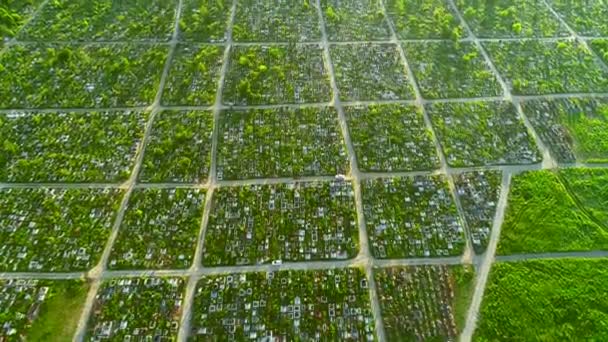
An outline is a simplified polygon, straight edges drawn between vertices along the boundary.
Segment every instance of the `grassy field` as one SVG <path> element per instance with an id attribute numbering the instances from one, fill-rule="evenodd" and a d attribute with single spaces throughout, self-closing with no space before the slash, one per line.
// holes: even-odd
<path id="1" fill-rule="evenodd" d="M 454 281 L 454 304 L 453 302 L 455 322 L 457 328 L 460 332 L 464 329 L 469 306 L 474 292 L 475 280 L 475 272 L 472 266 L 468 265 L 463 265 L 459 266 L 450 267 Z"/>
<path id="2" fill-rule="evenodd" d="M 497 263 L 493 267 L 482 305 L 474 341 L 608 341 L 608 297 L 605 290 L 608 286 L 608 260 L 563 259 L 553 260 L 532 261 L 513 263 Z"/>
<path id="3" fill-rule="evenodd" d="M 560 177 L 562 181 L 580 204 L 583 205 L 588 214 L 600 224 L 604 227 L 608 226 L 608 191 L 608 170 L 604 169 L 571 168 L 560 171 Z"/>
<path id="4" fill-rule="evenodd" d="M 498 248 L 498 254 L 503 254 L 576 251 L 604 249 L 608 248 L 608 232 L 587 214 L 587 210 L 579 206 L 577 202 L 569 193 L 556 174 L 549 171 L 536 171 L 523 173 L 514 177 L 504 223 Z"/>

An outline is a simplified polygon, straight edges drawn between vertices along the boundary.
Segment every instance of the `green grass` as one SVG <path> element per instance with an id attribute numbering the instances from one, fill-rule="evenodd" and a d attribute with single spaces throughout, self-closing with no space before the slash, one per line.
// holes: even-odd
<path id="1" fill-rule="evenodd" d="M 498 248 L 498 254 L 554 252 L 595 250 L 608 248 L 608 232 L 587 215 L 586 211 L 580 208 L 556 175 L 549 171 L 536 171 L 524 173 L 515 177 L 512 186 L 505 219 Z"/>
<path id="2" fill-rule="evenodd" d="M 458 265 L 450 268 L 454 282 L 454 300 L 453 304 L 455 321 L 458 331 L 462 331 L 465 327 L 466 319 L 469 307 L 474 292 L 475 280 L 475 272 L 473 267 L 469 265 Z"/>
<path id="3" fill-rule="evenodd" d="M 57 284 L 54 291 L 41 308 L 39 316 L 34 322 L 27 337 L 27 341 L 71 341 L 77 327 L 85 301 L 89 287 L 89 285 L 83 281 L 71 281 L 61 284 Z"/>
<path id="4" fill-rule="evenodd" d="M 608 208 L 608 170 L 604 169 L 574 168 L 560 170 L 560 176 L 562 181 L 580 204 L 584 206 L 586 212 L 600 224 L 604 227 L 608 227 L 608 211 L 605 209 Z"/>
<path id="5" fill-rule="evenodd" d="M 497 263 L 493 267 L 480 311 L 480 317 L 473 341 L 608 341 L 608 297 L 605 290 L 608 286 L 608 260 L 562 259 L 560 260 L 541 260 L 512 263 Z"/>
<path id="6" fill-rule="evenodd" d="M 575 153 L 580 159 L 591 163 L 596 162 L 602 163 L 608 161 L 608 103 L 588 103 L 583 102 L 584 107 L 579 109 L 574 113 L 572 113 L 563 119 L 563 123 L 568 129 L 573 136 Z M 589 108 L 593 108 L 590 112 L 586 112 Z"/>

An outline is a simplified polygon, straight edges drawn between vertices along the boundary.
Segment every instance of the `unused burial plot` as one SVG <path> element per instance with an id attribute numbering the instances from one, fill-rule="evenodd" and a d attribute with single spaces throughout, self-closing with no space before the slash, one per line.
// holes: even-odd
<path id="1" fill-rule="evenodd" d="M 127 1 L 105 0 L 92 1 L 86 0 L 57 0 L 48 2 L 31 22 L 20 33 L 18 39 L 28 41 L 82 41 L 86 42 L 97 41 L 114 41 L 149 40 L 168 41 L 172 34 L 176 14 L 177 0 L 131 0 Z"/>
<path id="2" fill-rule="evenodd" d="M 569 36 L 568 31 L 552 13 L 543 0 L 502 0 L 494 1 L 472 0 L 456 0 L 455 2 L 471 29 L 477 37 L 486 38 L 550 37 Z"/>
<path id="3" fill-rule="evenodd" d="M 2 46 L 4 42 L 9 40 L 16 35 L 28 21 L 41 3 L 45 2 L 42 0 L 5 0 L 0 5 L 0 9 L 3 13 L 0 23 L 0 46 Z"/>
<path id="4" fill-rule="evenodd" d="M 91 315 L 89 319 L 86 332 L 85 341 L 113 340 L 118 341 L 132 340 L 149 341 L 172 341 L 176 340 L 179 327 L 184 289 L 184 280 L 180 278 L 131 278 L 127 279 L 113 279 L 104 281 L 95 297 Z"/>
<path id="5" fill-rule="evenodd" d="M 225 104 L 247 105 L 322 102 L 329 101 L 331 97 L 331 91 L 328 74 L 324 62 L 321 47 L 316 45 L 290 45 L 288 46 L 236 46 L 232 48 L 224 87 L 223 100 Z"/>
<path id="6" fill-rule="evenodd" d="M 167 46 L 145 44 L 139 45 L 114 44 L 110 45 L 86 45 L 29 44 L 12 46 L 0 56 L 0 70 L 4 75 L 0 80 L 0 108 L 72 108 L 146 106 L 152 103 L 156 94 L 167 53 Z"/>
<path id="7" fill-rule="evenodd" d="M 373 255 L 379 258 L 432 257 L 442 256 L 459 255 L 463 252 L 465 243 L 463 227 L 459 217 L 445 177 L 441 176 L 417 176 L 409 178 L 375 179 L 367 180 L 362 183 L 363 207 L 369 237 Z"/>
<path id="8" fill-rule="evenodd" d="M 184 0 L 179 25 L 179 39 L 182 41 L 207 42 L 224 42 L 226 39 L 226 33 L 231 11 L 232 0 Z"/>
<path id="9" fill-rule="evenodd" d="M 214 104 L 216 96 L 220 71 L 222 65 L 223 51 L 224 47 L 205 45 L 199 46 L 185 45 L 181 44 L 177 46 L 174 59 L 171 65 L 162 97 L 162 103 L 168 105 L 178 105 L 201 106 Z"/>
<path id="10" fill-rule="evenodd" d="M 603 341 L 608 339 L 607 320 L 605 310 L 608 305 L 608 299 L 604 290 L 608 285 L 608 259 L 555 259 L 553 260 L 534 260 L 511 263 L 495 263 L 492 267 L 482 304 L 474 337 L 474 341 L 496 341 L 500 340 L 519 341 L 545 340 L 550 341 Z"/>
<path id="11" fill-rule="evenodd" d="M 605 209 L 608 208 L 608 170 L 596 168 L 569 168 L 560 170 L 559 175 L 561 180 L 575 199 L 585 210 L 588 215 L 596 222 L 604 227 L 608 227 L 608 211 Z"/>
<path id="12" fill-rule="evenodd" d="M 481 52 L 473 42 L 458 42 L 446 41 L 444 42 L 409 43 L 402 44 L 422 96 L 427 99 L 479 97 L 500 95 L 502 90 L 496 76 L 492 73 Z"/>
<path id="13" fill-rule="evenodd" d="M 355 106 L 343 108 L 347 119 L 350 135 L 357 158 L 359 167 L 362 171 L 371 172 L 384 172 L 426 170 L 438 168 L 439 162 L 433 142 L 431 132 L 425 125 L 423 117 L 419 108 L 415 106 L 387 104 L 387 105 Z"/>
<path id="14" fill-rule="evenodd" d="M 411 0 L 385 0 L 388 18 L 392 20 L 396 33 L 399 39 L 458 39 L 462 37 L 464 30 L 455 13 L 446 0 L 431 0 L 427 1 Z"/>
<path id="15" fill-rule="evenodd" d="M 82 311 L 88 290 L 88 286 L 83 280 L 70 280 L 54 281 L 31 279 L 9 279 L 0 281 L 0 337 L 5 341 L 67 341 L 72 340 Z"/>
<path id="16" fill-rule="evenodd" d="M 427 110 L 446 156 L 448 164 L 455 167 L 461 167 L 483 165 L 528 164 L 540 162 L 542 158 L 532 137 L 527 130 L 522 120 L 518 117 L 515 107 L 509 102 L 473 102 L 469 103 L 438 103 L 427 106 Z"/>
<path id="17" fill-rule="evenodd" d="M 322 0 L 321 2 L 327 34 L 330 41 L 353 41 L 376 40 L 386 40 L 390 39 L 390 32 L 387 20 L 382 7 L 381 0 L 362 0 L 358 1 L 342 0 Z"/>
<path id="18" fill-rule="evenodd" d="M 54 272 L 83 271 L 92 267 L 99 259 L 110 233 L 119 204 L 121 191 L 114 189 L 1 189 L 0 194 L 0 240 L 3 244 L 0 248 L 0 271 L 47 271 Z"/>
<path id="19" fill-rule="evenodd" d="M 579 251 L 608 249 L 608 231 L 590 218 L 585 209 L 575 200 L 555 174 L 550 171 L 535 171 L 523 173 L 514 177 L 497 252 L 499 255 L 529 253 Z"/>
<path id="20" fill-rule="evenodd" d="M 501 190 L 501 171 L 474 171 L 453 176 L 458 196 L 463 209 L 473 247 L 476 253 L 480 254 L 484 253 L 487 247 L 493 225 L 499 194 Z"/>
<path id="21" fill-rule="evenodd" d="M 572 163 L 576 161 L 591 163 L 603 163 L 608 162 L 608 100 L 584 98 L 570 98 L 564 99 L 529 101 L 522 102 L 522 108 L 538 135 L 548 148 L 554 158 L 563 163 Z"/>
<path id="22" fill-rule="evenodd" d="M 4 140 L 0 150 L 0 180 L 14 182 L 113 182 L 126 180 L 130 176 L 137 150 L 142 138 L 147 114 L 133 111 L 117 112 L 91 112 L 78 113 L 63 112 L 49 113 L 30 113 L 0 114 L 0 135 Z"/>
<path id="23" fill-rule="evenodd" d="M 140 182 L 152 183 L 161 182 L 190 183 L 203 183 L 208 175 L 210 164 L 213 127 L 213 114 L 209 111 L 163 111 L 155 118 L 149 140 L 147 144 L 139 178 Z"/>
<path id="24" fill-rule="evenodd" d="M 560 0 L 549 0 L 548 2 L 556 11 L 567 23 L 570 27 L 580 35 L 587 36 L 608 36 L 608 22 L 604 19 L 608 17 L 608 7 L 605 0 L 590 0 L 582 1 Z"/>
<path id="25" fill-rule="evenodd" d="M 396 267 L 381 269 L 377 267 L 374 271 L 387 341 L 455 341 L 464 327 L 465 320 L 470 300 L 473 294 L 474 282 L 474 269 L 470 266 L 445 266 L 420 266 Z"/>
<path id="26" fill-rule="evenodd" d="M 568 40 L 549 42 L 527 40 L 525 41 L 510 41 L 488 42 L 483 43 L 500 74 L 504 77 L 512 91 L 516 95 L 536 95 L 560 93 L 608 92 L 608 71 L 602 68 L 598 61 L 589 50 L 577 41 Z"/>
<path id="27" fill-rule="evenodd" d="M 201 222 L 205 193 L 200 189 L 154 189 L 148 188 L 134 190 L 121 225 L 116 242 L 113 247 L 109 262 L 109 268 L 114 269 L 184 269 L 191 265 L 198 238 Z"/>
<path id="28" fill-rule="evenodd" d="M 321 340 L 344 341 L 375 341 L 374 320 L 370 305 L 368 285 L 363 270 L 355 268 L 308 271 L 284 271 L 264 273 L 246 273 L 203 277 L 199 282 L 194 298 L 192 322 L 191 339 L 197 341 L 220 340 L 243 340 L 247 339 L 263 341 L 276 339 L 287 340 L 317 341 Z"/>
<path id="29" fill-rule="evenodd" d="M 340 91 L 340 100 L 345 101 L 414 99 L 413 89 L 395 44 L 356 44 L 354 45 L 333 45 L 330 49 L 337 85 Z"/>
<path id="30" fill-rule="evenodd" d="M 319 17 L 314 1 L 309 0 L 295 1 L 285 0 L 262 1 L 252 0 L 238 0 L 236 10 L 233 27 L 233 40 L 237 42 L 300 42 L 321 41 L 321 36 Z"/>
<path id="31" fill-rule="evenodd" d="M 226 179 L 270 178 L 345 174 L 348 168 L 347 155 L 335 110 L 329 107 L 319 108 L 302 108 L 254 109 L 246 111 L 222 111 L 219 121 L 217 168 L 217 176 L 219 180 Z"/>
<path id="32" fill-rule="evenodd" d="M 265 264 L 276 260 L 293 261 L 341 259 L 353 258 L 357 253 L 359 246 L 353 189 L 350 182 L 333 182 L 325 183 L 312 182 L 306 183 L 267 185 L 255 185 L 240 187 L 221 187 L 214 195 L 205 240 L 203 254 L 203 264 L 207 266 L 254 264 Z"/>

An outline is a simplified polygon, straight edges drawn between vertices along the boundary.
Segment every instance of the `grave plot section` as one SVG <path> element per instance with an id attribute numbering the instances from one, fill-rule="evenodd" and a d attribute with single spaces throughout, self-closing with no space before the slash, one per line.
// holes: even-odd
<path id="1" fill-rule="evenodd" d="M 226 39 L 226 34 L 228 23 L 230 18 L 232 2 L 231 0 L 184 0 L 179 25 L 179 39 L 183 41 L 198 42 L 224 42 Z"/>
<path id="2" fill-rule="evenodd" d="M 3 244 L 0 248 L 0 271 L 42 271 L 55 272 L 82 271 L 90 269 L 99 259 L 110 233 L 119 204 L 121 191 L 114 189 L 1 189 L 0 194 L 0 240 Z"/>
<path id="3" fill-rule="evenodd" d="M 22 28 L 34 13 L 40 4 L 44 2 L 43 0 L 8 0 L 2 2 L 2 10 L 5 11 L 2 16 L 2 22 L 0 25 L 0 47 L 3 45 L 4 41 L 7 41 L 14 37 Z"/>
<path id="4" fill-rule="evenodd" d="M 329 101 L 331 97 L 331 90 L 328 76 L 320 46 L 314 45 L 291 45 L 287 46 L 237 46 L 232 48 L 224 87 L 223 100 L 224 104 L 248 105 L 321 102 Z"/>
<path id="5" fill-rule="evenodd" d="M 220 46 L 202 45 L 201 46 L 180 44 L 177 47 L 168 75 L 166 85 L 163 91 L 162 103 L 168 105 L 177 105 L 200 106 L 213 105 L 215 101 L 222 62 L 224 48 Z"/>
<path id="6" fill-rule="evenodd" d="M 380 0 L 363 0 L 359 1 L 337 0 L 322 0 L 321 2 L 327 34 L 329 41 L 354 41 L 377 40 L 386 40 L 390 39 L 390 32 L 387 20 L 383 10 Z"/>
<path id="7" fill-rule="evenodd" d="M 539 137 L 549 149 L 552 155 L 558 162 L 567 163 L 572 163 L 576 161 L 591 163 L 603 163 L 608 162 L 608 100 L 602 99 L 569 98 L 565 99 L 530 101 L 522 101 L 522 108 Z"/>
<path id="8" fill-rule="evenodd" d="M 561 180 L 579 204 L 584 207 L 586 212 L 595 222 L 604 227 L 608 227 L 608 211 L 605 209 L 608 208 L 608 170 L 597 168 L 569 168 L 560 170 L 559 175 Z"/>
<path id="9" fill-rule="evenodd" d="M 340 100 L 346 101 L 413 99 L 414 95 L 412 86 L 407 76 L 406 71 L 395 44 L 356 44 L 352 45 L 332 45 L 330 51 L 335 73 L 337 85 L 340 91 Z"/>
<path id="10" fill-rule="evenodd" d="M 569 36 L 568 31 L 552 13 L 543 0 L 503 0 L 493 1 L 471 0 L 455 0 L 456 5 L 463 14 L 464 19 L 477 37 L 482 38 L 520 38 Z"/>
<path id="11" fill-rule="evenodd" d="M 58 112 L 52 113 L 32 113 L 20 112 L 13 114 L 0 114 L 0 135 L 4 141 L 0 149 L 0 180 L 8 182 L 116 182 L 126 180 L 131 174 L 137 149 L 142 139 L 147 114 L 140 112 L 92 112 L 79 113 Z"/>
<path id="12" fill-rule="evenodd" d="M 532 137 L 527 130 L 522 120 L 518 117 L 515 107 L 509 102 L 472 102 L 470 103 L 438 103 L 427 106 L 427 110 L 450 166 L 459 167 L 485 165 L 532 164 L 540 162 L 542 158 Z"/>
<path id="13" fill-rule="evenodd" d="M 375 341 L 374 321 L 370 304 L 367 281 L 363 270 L 355 268 L 308 271 L 284 271 L 264 273 L 246 273 L 203 277 L 198 284 L 194 299 L 190 338 L 197 341 L 218 340 L 270 340 L 274 339 L 311 341 L 320 340 L 345 341 Z"/>
<path id="14" fill-rule="evenodd" d="M 605 63 L 608 63 L 608 39 L 600 39 L 596 40 L 591 40 L 589 43 L 590 47 L 602 58 Z"/>
<path id="15" fill-rule="evenodd" d="M 445 41 L 444 42 L 408 43 L 402 44 L 422 96 L 427 99 L 458 98 L 493 96 L 501 95 L 502 90 L 495 75 L 494 75 L 485 61 L 483 56 L 474 43 Z"/>
<path id="16" fill-rule="evenodd" d="M 141 182 L 151 183 L 162 182 L 191 183 L 201 183 L 205 181 L 208 175 L 210 164 L 213 127 L 213 115 L 211 111 L 163 111 L 155 118 L 149 140 L 147 144 L 139 178 Z"/>
<path id="17" fill-rule="evenodd" d="M 570 27 L 580 35 L 585 36 L 608 36 L 608 23 L 605 19 L 608 15 L 608 8 L 604 0 L 571 1 L 569 0 L 549 0 L 548 2 L 567 23 Z"/>
<path id="18" fill-rule="evenodd" d="M 453 176 L 457 192 L 464 214 L 470 234 L 472 244 L 475 251 L 478 255 L 484 253 L 487 247 L 496 212 L 497 201 L 501 190 L 501 171 L 474 171 Z"/>
<path id="19" fill-rule="evenodd" d="M 156 94 L 167 53 L 167 46 L 144 44 L 80 45 L 76 44 L 62 45 L 29 44 L 12 46 L 0 56 L 0 68 L 4 75 L 0 80 L 0 108 L 69 108 L 147 106 L 152 103 Z"/>
<path id="20" fill-rule="evenodd" d="M 553 42 L 546 42 L 531 40 L 524 41 L 505 41 L 487 42 L 483 44 L 499 72 L 504 77 L 514 95 L 538 95 L 560 93 L 575 93 L 608 92 L 608 74 L 593 56 L 592 52 L 576 41 L 568 40 Z"/>
<path id="21" fill-rule="evenodd" d="M 177 4 L 177 0 L 134 0 L 126 1 L 104 0 L 93 1 L 85 0 L 59 0 L 48 2 L 37 15 L 19 34 L 19 39 L 27 41 L 61 41 L 65 42 L 82 41 L 86 42 L 97 41 L 165 41 L 169 40 L 173 32 Z"/>
<path id="22" fill-rule="evenodd" d="M 130 278 L 128 279 L 113 279 L 104 281 L 95 297 L 91 315 L 88 322 L 85 340 L 90 341 L 109 340 L 176 341 L 182 309 L 183 292 L 185 288 L 183 278 Z"/>
<path id="23" fill-rule="evenodd" d="M 430 130 L 426 128 L 422 114 L 419 108 L 415 106 L 387 104 L 387 105 L 356 106 L 344 108 L 351 138 L 357 157 L 359 168 L 366 172 L 382 172 L 428 170 L 438 168 L 439 162 Z"/>
<path id="24" fill-rule="evenodd" d="M 608 249 L 608 230 L 590 217 L 586 209 L 572 197 L 568 190 L 555 174 L 549 171 L 535 171 L 523 173 L 514 177 L 512 182 L 508 204 L 498 246 L 497 253 L 502 255 L 511 254 L 576 251 L 597 250 Z"/>
<path id="25" fill-rule="evenodd" d="M 359 246 L 353 189 L 351 182 L 335 182 L 325 183 L 311 182 L 302 183 L 267 185 L 255 185 L 240 187 L 223 187 L 216 191 L 212 199 L 212 207 L 204 243 L 203 264 L 207 266 L 257 264 L 286 261 L 326 260 L 353 258 L 357 254 Z"/>
<path id="26" fill-rule="evenodd" d="M 242 111 L 222 111 L 219 121 L 217 168 L 217 176 L 219 180 L 226 179 L 271 178 L 345 174 L 348 169 L 347 154 L 339 127 L 337 113 L 331 107 L 317 108 L 294 108 L 265 109 Z"/>
<path id="27" fill-rule="evenodd" d="M 581 341 L 607 340 L 605 307 L 608 306 L 608 299 L 604 290 L 608 285 L 608 261 L 604 259 L 555 259 L 553 260 L 534 260 L 511 263 L 495 263 L 492 268 L 485 291 L 473 340 L 480 341 L 513 340 L 531 341 L 541 338 L 550 341 L 560 340 Z"/>
<path id="28" fill-rule="evenodd" d="M 470 300 L 473 294 L 474 282 L 474 269 L 470 266 L 443 266 L 434 266 L 396 267 L 382 269 L 376 268 L 374 272 L 387 341 L 455 341 L 463 329 Z"/>
<path id="29" fill-rule="evenodd" d="M 392 20 L 396 33 L 399 39 L 458 39 L 462 37 L 464 29 L 458 19 L 456 14 L 449 5 L 447 0 L 432 0 L 428 1 L 408 0 L 385 0 L 387 14 L 390 20 Z"/>
<path id="30" fill-rule="evenodd" d="M 369 237 L 373 255 L 378 258 L 435 257 L 442 256 L 459 255 L 463 252 L 465 243 L 464 230 L 448 187 L 447 180 L 442 176 L 418 176 L 410 178 L 375 179 L 362 182 L 363 208 Z"/>
<path id="31" fill-rule="evenodd" d="M 321 40 L 321 33 L 318 13 L 313 1 L 308 0 L 295 2 L 288 0 L 261 1 L 253 0 L 238 0 L 233 28 L 233 40 L 237 42 L 308 42 Z"/>
<path id="32" fill-rule="evenodd" d="M 112 269 L 185 269 L 191 265 L 198 238 L 201 222 L 205 194 L 203 190 L 195 189 L 148 189 L 136 189 L 131 196 L 118 236 L 111 253 L 108 267 Z"/>
<path id="33" fill-rule="evenodd" d="M 72 339 L 77 327 L 89 286 L 82 280 L 69 280 L 55 281 L 31 279 L 9 279 L 0 281 L 0 337 L 5 341 L 68 341 Z"/>

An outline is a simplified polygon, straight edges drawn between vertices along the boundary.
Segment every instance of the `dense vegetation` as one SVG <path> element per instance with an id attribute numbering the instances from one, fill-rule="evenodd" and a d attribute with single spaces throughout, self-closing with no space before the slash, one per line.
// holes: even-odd
<path id="1" fill-rule="evenodd" d="M 179 38 L 183 41 L 206 42 L 223 42 L 226 38 L 225 36 L 230 14 L 231 0 L 184 0 L 182 12 L 179 23 Z"/>
<path id="2" fill-rule="evenodd" d="M 555 173 L 551 171 L 544 170 L 523 173 L 514 177 L 497 252 L 503 254 L 552 252 L 608 249 L 608 230 L 589 217 L 584 207 L 579 206 L 576 199 L 571 195 Z"/>
<path id="3" fill-rule="evenodd" d="M 3 45 L 4 41 L 9 39 L 15 36 L 41 3 L 43 3 L 43 0 L 2 0 L 0 3 L 0 47 Z"/>
<path id="4" fill-rule="evenodd" d="M 608 21 L 604 19 L 608 17 L 608 7 L 605 0 L 587 0 L 583 1 L 567 0 L 549 0 L 548 2 L 559 14 L 578 34 L 586 36 L 608 36 Z"/>
<path id="5" fill-rule="evenodd" d="M 474 339 L 479 342 L 494 341 L 603 341 L 608 340 L 608 299 L 605 290 L 608 286 L 608 260 L 563 259 L 557 260 L 528 261 L 513 263 L 497 263 L 493 266 L 480 311 L 480 317 Z"/>
<path id="6" fill-rule="evenodd" d="M 580 206 L 584 207 L 587 214 L 605 228 L 608 227 L 608 169 L 576 168 L 568 168 L 560 171 L 559 175 L 566 188 L 571 192 Z"/>
<path id="7" fill-rule="evenodd" d="M 385 1 L 389 18 L 393 21 L 397 34 L 400 39 L 429 39 L 446 38 L 457 39 L 462 38 L 464 29 L 447 0 L 432 0 L 428 1 L 408 0 L 387 0 Z"/>
<path id="8" fill-rule="evenodd" d="M 390 33 L 388 23 L 384 14 L 381 3 L 382 0 L 362 0 L 354 1 L 332 0 L 322 0 L 321 2 L 328 38 L 331 41 L 383 40 L 390 39 Z"/>

